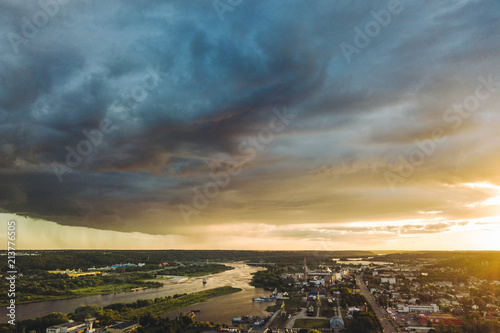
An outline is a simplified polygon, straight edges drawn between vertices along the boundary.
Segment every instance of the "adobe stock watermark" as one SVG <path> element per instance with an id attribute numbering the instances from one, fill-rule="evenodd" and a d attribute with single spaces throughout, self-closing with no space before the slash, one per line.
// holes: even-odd
<path id="1" fill-rule="evenodd" d="M 50 165 L 60 183 L 63 181 L 63 175 L 72 171 L 83 163 L 84 159 L 96 152 L 98 147 L 104 142 L 104 136 L 119 129 L 118 125 L 114 123 L 112 119 L 105 117 L 99 123 L 98 128 L 88 130 L 84 129 L 82 133 L 85 138 L 81 140 L 73 147 L 69 145 L 65 147 L 67 152 L 64 165 L 55 161 Z M 167 74 L 159 71 L 159 68 L 154 69 L 149 66 L 146 69 L 146 75 L 140 84 L 135 85 L 127 93 L 122 95 L 111 103 L 110 109 L 111 113 L 117 114 L 122 121 L 128 116 L 133 114 L 138 105 L 146 100 L 149 95 L 160 83 Z"/>
<path id="2" fill-rule="evenodd" d="M 255 137 L 247 137 L 240 143 L 237 149 L 240 156 L 232 160 L 224 161 L 220 163 L 226 166 L 224 170 L 215 173 L 209 172 L 209 176 L 213 181 L 205 183 L 202 187 L 195 187 L 192 189 L 193 193 L 192 205 L 179 205 L 178 208 L 185 222 L 189 225 L 192 214 L 199 215 L 201 210 L 205 209 L 211 201 L 219 195 L 222 189 L 227 188 L 230 183 L 232 177 L 237 176 L 242 171 L 242 167 L 249 162 L 255 159 L 258 153 L 264 150 L 264 148 L 272 142 L 276 136 L 283 132 L 290 123 L 296 118 L 296 114 L 290 114 L 285 106 L 282 111 L 274 108 L 272 112 L 274 115 L 269 122 L 267 127 L 261 129 Z"/>
<path id="3" fill-rule="evenodd" d="M 404 183 L 407 179 L 413 175 L 417 167 L 422 165 L 429 158 L 434 154 L 438 145 L 448 141 L 446 126 L 434 128 L 430 134 L 430 138 L 415 141 L 415 147 L 411 150 L 407 156 L 399 155 L 398 162 L 390 167 L 391 170 L 387 170 L 384 174 L 385 179 L 390 188 L 394 191 L 397 184 Z M 495 81 L 491 73 L 487 78 L 480 76 L 476 77 L 479 82 L 475 88 L 474 93 L 467 96 L 463 99 L 461 103 L 456 103 L 450 108 L 445 111 L 442 118 L 445 124 L 453 130 L 457 129 L 462 125 L 464 120 L 470 117 L 474 112 L 478 110 L 482 102 L 490 98 L 495 93 L 500 92 L 500 81 Z"/>
<path id="4" fill-rule="evenodd" d="M 382 29 L 387 27 L 391 23 L 393 15 L 401 14 L 403 7 L 399 0 L 390 0 L 387 5 L 387 10 L 383 9 L 377 12 L 373 10 L 369 14 L 374 18 L 364 25 L 364 31 L 358 26 L 354 27 L 355 35 L 353 41 L 354 46 L 343 41 L 339 46 L 348 64 L 351 63 L 353 54 L 360 54 L 362 49 L 366 48 L 370 43 L 372 39 L 377 37 L 381 33 Z"/>
<path id="5" fill-rule="evenodd" d="M 8 300 L 7 313 L 7 317 L 9 317 L 8 323 L 15 326 L 16 312 L 16 280 L 17 276 L 16 261 L 16 244 L 15 244 L 17 235 L 16 231 L 16 224 L 17 224 L 15 220 L 10 220 L 7 224 L 7 270 L 5 278 L 8 284 L 7 294 Z"/>
<path id="6" fill-rule="evenodd" d="M 38 3 L 40 10 L 36 11 L 30 18 L 23 16 L 21 20 L 22 21 L 21 30 L 21 35 L 13 32 L 8 32 L 7 37 L 13 49 L 15 54 L 19 53 L 19 46 L 26 43 L 35 38 L 39 31 L 48 25 L 49 21 L 57 15 L 58 15 L 61 9 L 61 6 L 65 5 L 71 1 L 69 0 L 39 0 Z"/>
<path id="7" fill-rule="evenodd" d="M 216 11 L 219 18 L 222 23 L 224 20 L 224 13 L 227 11 L 232 11 L 244 1 L 242 0 L 213 0 L 213 5 Z"/>

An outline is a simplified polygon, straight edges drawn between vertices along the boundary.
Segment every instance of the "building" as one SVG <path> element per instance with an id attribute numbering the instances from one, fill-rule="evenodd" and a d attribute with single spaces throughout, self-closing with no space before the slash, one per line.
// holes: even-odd
<path id="1" fill-rule="evenodd" d="M 57 274 L 65 274 L 69 276 L 70 277 L 75 277 L 93 275 L 97 275 L 102 273 L 100 271 L 84 272 L 83 273 L 81 269 L 75 270 L 71 270 L 68 269 L 64 270 L 60 270 L 48 271 L 48 273 Z"/>
<path id="2" fill-rule="evenodd" d="M 310 284 L 314 284 L 316 287 L 323 286 L 324 288 L 325 284 L 325 279 L 316 279 L 309 281 Z"/>
<path id="3" fill-rule="evenodd" d="M 331 318 L 330 323 L 330 328 L 335 329 L 343 329 L 344 327 L 344 323 L 341 317 L 339 316 L 335 316 Z"/>
<path id="4" fill-rule="evenodd" d="M 307 268 L 306 261 L 306 257 L 304 257 L 304 282 L 307 282 L 308 277 L 307 274 Z"/>
<path id="5" fill-rule="evenodd" d="M 394 284 L 396 283 L 396 278 L 394 277 L 381 277 L 381 283 L 385 283 Z"/>
<path id="6" fill-rule="evenodd" d="M 90 327 L 89 323 L 83 322 L 69 322 L 64 324 L 56 325 L 49 327 L 46 329 L 46 333 L 81 333 L 89 331 Z"/>
<path id="7" fill-rule="evenodd" d="M 130 263 L 127 263 L 123 264 L 115 264 L 110 266 L 112 270 L 113 269 L 124 267 L 136 267 L 137 265 Z"/>
<path id="8" fill-rule="evenodd" d="M 311 300 L 315 300 L 319 297 L 320 298 L 325 298 L 326 296 L 326 294 L 325 293 L 317 292 L 310 292 L 308 298 Z"/>
<path id="9" fill-rule="evenodd" d="M 435 313 L 439 311 L 439 307 L 435 304 L 425 305 L 407 305 L 399 304 L 397 306 L 398 308 L 398 312 L 403 312 L 405 313 L 410 312 L 431 313 Z"/>
<path id="10" fill-rule="evenodd" d="M 406 330 L 411 333 L 425 333 L 432 329 L 432 327 L 420 326 L 408 326 Z"/>
<path id="11" fill-rule="evenodd" d="M 124 322 L 117 324 L 111 326 L 106 329 L 107 332 L 112 333 L 127 333 L 135 329 L 139 326 L 139 322 L 135 321 L 127 321 L 129 322 Z"/>
<path id="12" fill-rule="evenodd" d="M 448 314 L 442 314 L 438 315 L 436 314 L 437 315 L 432 315 L 428 316 L 424 315 L 420 315 L 419 317 L 421 324 L 426 325 L 428 321 L 430 321 L 435 325 L 439 325 L 440 321 L 442 323 L 446 326 L 452 323 L 457 326 L 460 326 L 462 322 L 459 318 L 453 316 Z"/>

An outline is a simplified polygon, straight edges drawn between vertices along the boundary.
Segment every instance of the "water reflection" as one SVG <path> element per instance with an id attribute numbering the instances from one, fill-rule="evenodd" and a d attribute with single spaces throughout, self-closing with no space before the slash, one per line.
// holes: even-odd
<path id="1" fill-rule="evenodd" d="M 241 264 L 228 264 L 236 269 L 217 274 L 209 275 L 203 277 L 191 278 L 181 283 L 169 283 L 160 288 L 149 289 L 132 292 L 125 292 L 109 295 L 95 296 L 17 305 L 16 310 L 16 318 L 21 320 L 43 316 L 55 312 L 71 313 L 80 305 L 98 305 L 102 307 L 113 303 L 122 302 L 127 303 L 142 299 L 152 299 L 159 297 L 171 296 L 180 293 L 189 293 L 228 285 L 243 289 L 243 291 L 234 294 L 222 296 L 211 299 L 207 302 L 180 310 L 168 315 L 172 318 L 182 311 L 186 312 L 193 307 L 202 311 L 197 315 L 197 320 L 209 320 L 230 323 L 232 318 L 244 314 L 265 315 L 264 309 L 272 303 L 253 303 L 251 297 L 266 295 L 270 293 L 260 288 L 255 288 L 249 285 L 252 273 L 262 269 Z M 0 322 L 7 322 L 6 310 L 3 306 L 3 314 Z M 203 278 L 208 279 L 205 287 L 202 282 Z"/>

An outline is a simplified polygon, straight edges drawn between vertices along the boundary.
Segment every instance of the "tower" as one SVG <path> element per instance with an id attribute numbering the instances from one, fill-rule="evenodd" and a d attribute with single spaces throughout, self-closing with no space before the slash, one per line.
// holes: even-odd
<path id="1" fill-rule="evenodd" d="M 306 257 L 304 257 L 304 282 L 307 282 L 307 268 L 306 261 Z"/>

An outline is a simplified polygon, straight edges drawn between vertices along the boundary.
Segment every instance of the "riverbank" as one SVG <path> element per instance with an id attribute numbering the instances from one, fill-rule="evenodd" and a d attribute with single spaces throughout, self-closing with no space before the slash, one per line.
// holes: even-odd
<path id="1" fill-rule="evenodd" d="M 184 276 L 168 275 L 163 275 L 165 276 L 157 277 L 153 280 L 147 280 L 150 281 L 159 282 L 165 284 L 173 284 L 180 283 L 188 281 L 189 278 Z"/>
<path id="2" fill-rule="evenodd" d="M 254 316 L 265 317 L 269 315 L 267 308 L 270 303 L 266 302 L 253 302 L 252 299 L 258 297 L 268 296 L 269 292 L 259 288 L 255 288 L 247 285 L 242 287 L 243 291 L 235 293 L 211 298 L 206 302 L 191 305 L 172 311 L 160 316 L 162 318 L 174 318 L 178 317 L 183 313 L 189 313 L 194 309 L 198 310 L 195 317 L 195 321 L 206 321 L 217 322 L 229 325 L 232 325 L 232 319 L 238 317 L 245 315 Z"/>
<path id="3" fill-rule="evenodd" d="M 228 286 L 226 286 L 188 294 L 180 295 L 177 297 L 164 297 L 155 299 L 154 303 L 137 309 L 125 309 L 116 316 L 116 320 L 132 320 L 147 314 L 160 315 L 188 306 L 199 303 L 205 302 L 209 299 L 214 297 L 226 295 L 238 292 L 242 290 L 241 288 L 236 288 Z M 108 306 L 107 308 L 112 308 L 112 306 Z"/>
<path id="4" fill-rule="evenodd" d="M 103 308 L 116 303 L 130 303 L 139 300 L 153 300 L 159 297 L 165 297 L 199 292 L 228 285 L 235 287 L 244 289 L 245 291 L 213 298 L 206 302 L 199 305 L 201 309 L 205 309 L 206 304 L 215 302 L 219 304 L 219 299 L 224 299 L 229 298 L 231 301 L 231 308 L 225 309 L 228 305 L 226 301 L 220 303 L 220 307 L 215 310 L 214 306 L 210 306 L 210 316 L 214 318 L 220 316 L 221 319 L 234 317 L 240 315 L 239 311 L 235 311 L 235 309 L 242 309 L 243 313 L 253 313 L 260 316 L 260 309 L 256 309 L 252 310 L 252 306 L 257 305 L 251 301 L 252 297 L 267 296 L 268 292 L 249 286 L 251 275 L 260 268 L 239 264 L 229 264 L 236 269 L 232 269 L 222 273 L 210 275 L 206 277 L 208 282 L 205 286 L 202 282 L 203 278 L 190 278 L 186 281 L 181 283 L 166 283 L 160 288 L 150 288 L 133 292 L 119 292 L 106 295 L 99 295 L 25 304 L 18 304 L 16 301 L 16 317 L 22 320 L 30 318 L 41 317 L 54 312 L 69 313 L 73 311 L 78 307 L 82 305 L 94 305 Z M 5 322 L 9 318 L 5 315 L 7 311 L 5 306 L 0 311 L 0 322 Z M 259 303 L 264 309 L 268 304 Z M 73 282 L 79 282 L 75 278 Z M 216 321 L 222 321 L 217 319 L 212 319 Z M 203 312 L 208 314 L 208 310 Z M 189 305 L 187 310 L 190 310 Z"/>
<path id="5" fill-rule="evenodd" d="M 211 274 L 215 274 L 224 272 L 229 270 L 233 270 L 235 268 L 233 267 L 221 264 L 205 264 L 197 265 L 193 264 L 193 265 L 167 268 L 156 273 L 158 275 L 170 275 L 190 277 L 199 277 Z"/>
<path id="6" fill-rule="evenodd" d="M 85 287 L 66 291 L 71 294 L 57 295 L 23 295 L 24 299 L 20 298 L 16 303 L 20 305 L 25 304 L 63 300 L 102 295 L 103 296 L 119 293 L 128 292 L 134 292 L 140 290 L 155 288 L 160 288 L 164 286 L 160 281 L 147 280 L 140 283 L 110 284 L 92 287 Z M 6 306 L 10 304 L 7 302 L 0 302 L 0 306 Z"/>
<path id="7" fill-rule="evenodd" d="M 142 289 L 158 288 L 162 287 L 167 283 L 185 283 L 190 278 L 222 273 L 226 271 L 234 270 L 234 267 L 228 266 L 221 264 L 190 264 L 192 265 L 178 266 L 157 271 L 148 272 L 116 273 L 93 276 L 79 277 L 75 279 L 68 278 L 67 276 L 41 275 L 34 278 L 23 277 L 18 279 L 18 288 L 20 291 L 16 296 L 16 303 L 20 305 L 39 302 L 62 300 L 101 295 L 102 296 L 125 292 L 133 292 Z M 0 306 L 5 306 L 9 305 L 9 300 L 6 295 L 0 296 Z M 7 287 L 7 282 L 4 281 L 2 286 Z"/>
<path id="8" fill-rule="evenodd" d="M 89 314 L 94 316 L 99 322 L 114 323 L 117 321 L 130 320 L 137 320 L 145 316 L 154 315 L 161 315 L 174 310 L 187 306 L 203 302 L 215 297 L 231 294 L 241 291 L 243 289 L 226 286 L 193 293 L 157 298 L 153 300 L 141 300 L 131 303 L 115 303 L 103 308 L 96 306 L 84 306 L 80 307 L 73 312 L 66 315 L 62 314 L 50 314 L 43 317 L 39 317 L 35 319 L 31 319 L 16 321 L 16 331 L 30 331 L 34 330 L 43 331 L 52 324 L 50 320 L 64 323 L 70 318 L 74 318 L 78 320 L 82 320 Z M 14 327 L 7 325 L 8 329 Z"/>

